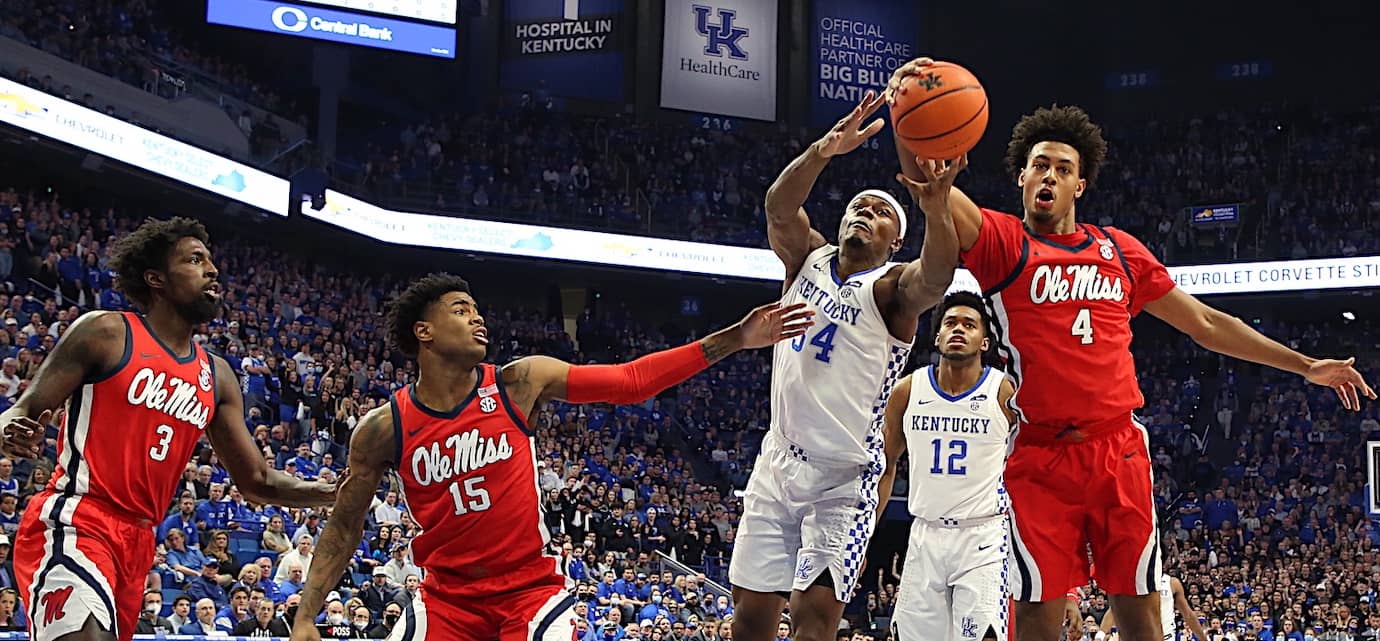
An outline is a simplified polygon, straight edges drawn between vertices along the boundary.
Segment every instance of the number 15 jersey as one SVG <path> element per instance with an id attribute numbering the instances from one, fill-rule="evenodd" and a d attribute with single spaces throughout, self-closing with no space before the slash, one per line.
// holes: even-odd
<path id="1" fill-rule="evenodd" d="M 838 271 L 838 246 L 826 245 L 812 251 L 782 297 L 783 306 L 803 302 L 814 314 L 814 324 L 804 336 L 774 346 L 771 386 L 771 428 L 809 453 L 810 458 L 837 464 L 866 465 L 881 460 L 881 418 L 892 388 L 899 378 L 910 350 L 910 343 L 892 337 L 877 306 L 873 292 L 874 284 L 894 265 L 890 263 L 843 278 Z"/>
<path id="2" fill-rule="evenodd" d="M 1023 429 L 1048 431 L 1051 436 L 1070 426 L 1089 427 L 1130 413 L 1143 405 L 1130 348 L 1132 337 L 1130 321 L 1147 304 L 1169 293 L 1176 286 L 1165 267 L 1134 237 L 1118 229 L 1078 224 L 1073 234 L 1034 235 L 1018 217 L 983 208 L 981 229 L 976 244 L 961 256 L 989 299 L 998 347 L 1017 386 L 1016 403 Z"/>

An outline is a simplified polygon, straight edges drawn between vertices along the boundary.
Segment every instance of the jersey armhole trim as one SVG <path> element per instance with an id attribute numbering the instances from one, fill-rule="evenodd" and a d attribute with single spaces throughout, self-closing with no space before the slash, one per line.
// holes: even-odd
<path id="1" fill-rule="evenodd" d="M 1097 226 L 1096 228 L 1108 241 L 1112 246 L 1127 276 L 1129 283 L 1133 288 L 1135 285 L 1135 275 L 1129 267 L 1129 264 L 1115 238 L 1103 227 Z"/>
<path id="2" fill-rule="evenodd" d="M 389 405 L 394 436 L 394 448 L 392 464 L 393 469 L 396 470 L 400 468 L 401 459 L 403 447 L 403 430 L 400 409 L 398 405 L 398 399 L 396 393 L 389 398 Z"/>
<path id="3" fill-rule="evenodd" d="M 213 407 L 219 407 L 219 390 L 217 382 L 215 356 L 201 346 L 199 344 L 197 347 L 205 357 L 209 367 L 212 384 L 213 402 Z"/>
<path id="4" fill-rule="evenodd" d="M 996 285 L 986 290 L 982 293 L 983 297 L 988 298 L 1002 291 L 1013 283 L 1019 275 L 1023 272 L 1029 257 L 1030 250 L 1029 237 L 1023 237 L 1020 257 L 1009 274 Z"/>
<path id="5" fill-rule="evenodd" d="M 125 342 L 123 353 L 115 366 L 93 377 L 89 377 L 83 381 L 86 384 L 94 384 L 102 382 L 111 378 L 124 369 L 128 364 L 132 355 L 132 345 L 133 341 L 131 325 L 128 317 L 125 313 L 121 313 L 120 316 L 124 324 Z"/>
<path id="6" fill-rule="evenodd" d="M 502 368 L 494 365 L 493 369 L 495 381 L 499 398 L 507 414 L 514 423 L 522 432 L 530 437 L 536 437 L 536 431 L 525 418 L 522 413 L 512 402 L 507 392 L 502 377 Z"/>

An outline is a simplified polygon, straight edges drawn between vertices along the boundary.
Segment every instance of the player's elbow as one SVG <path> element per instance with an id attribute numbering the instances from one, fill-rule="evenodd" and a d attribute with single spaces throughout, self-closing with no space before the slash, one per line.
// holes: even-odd
<path id="1" fill-rule="evenodd" d="M 1181 328 L 1187 334 L 1199 345 L 1211 351 L 1218 352 L 1230 342 L 1230 337 L 1241 329 L 1245 327 L 1244 323 L 1238 318 L 1205 306 L 1202 312 L 1194 315 L 1187 327 Z"/>

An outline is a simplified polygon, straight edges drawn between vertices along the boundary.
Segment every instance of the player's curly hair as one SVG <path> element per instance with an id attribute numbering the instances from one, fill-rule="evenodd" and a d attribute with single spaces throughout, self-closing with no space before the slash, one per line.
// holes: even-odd
<path id="1" fill-rule="evenodd" d="M 1085 111 L 1075 106 L 1054 106 L 1047 108 L 1040 108 L 1020 119 L 1013 129 L 1005 158 L 1005 165 L 1014 177 L 1025 169 L 1032 147 L 1041 142 L 1057 142 L 1070 145 L 1078 152 L 1080 177 L 1086 180 L 1090 187 L 1095 181 L 1106 155 L 1107 147 L 1101 128 L 1093 122 Z"/>
<path id="2" fill-rule="evenodd" d="M 956 291 L 948 294 L 943 299 L 935 308 L 931 316 L 932 331 L 930 336 L 931 340 L 936 339 L 941 331 L 943 319 L 948 310 L 954 307 L 968 307 L 978 310 L 985 336 L 995 341 L 992 329 L 992 320 L 985 301 L 983 297 L 975 293 L 967 291 Z"/>
<path id="3" fill-rule="evenodd" d="M 419 344 L 413 329 L 414 325 L 422 319 L 428 307 L 439 300 L 445 294 L 451 292 L 470 292 L 469 284 L 464 278 L 447 273 L 432 273 L 413 283 L 388 305 L 386 318 L 390 334 L 389 338 L 394 347 L 409 357 L 415 358 L 419 350 Z"/>
<path id="4" fill-rule="evenodd" d="M 110 250 L 109 265 L 115 273 L 115 288 L 141 307 L 146 309 L 152 302 L 153 293 L 143 278 L 147 270 L 161 271 L 168 268 L 169 255 L 175 245 L 184 238 L 195 238 L 204 243 L 209 243 L 208 233 L 199 221 L 182 216 L 164 220 L 149 218 L 131 233 L 114 242 Z"/>

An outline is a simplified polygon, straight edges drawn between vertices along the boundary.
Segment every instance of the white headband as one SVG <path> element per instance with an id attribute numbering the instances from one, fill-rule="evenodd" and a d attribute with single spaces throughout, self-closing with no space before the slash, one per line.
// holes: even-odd
<path id="1" fill-rule="evenodd" d="M 851 208 L 860 199 L 866 197 L 874 197 L 882 200 L 892 207 L 896 214 L 898 219 L 898 237 L 904 241 L 907 231 L 907 216 L 904 209 L 896 198 L 886 191 L 878 189 L 867 189 L 860 192 L 851 199 L 846 206 L 846 210 Z"/>

